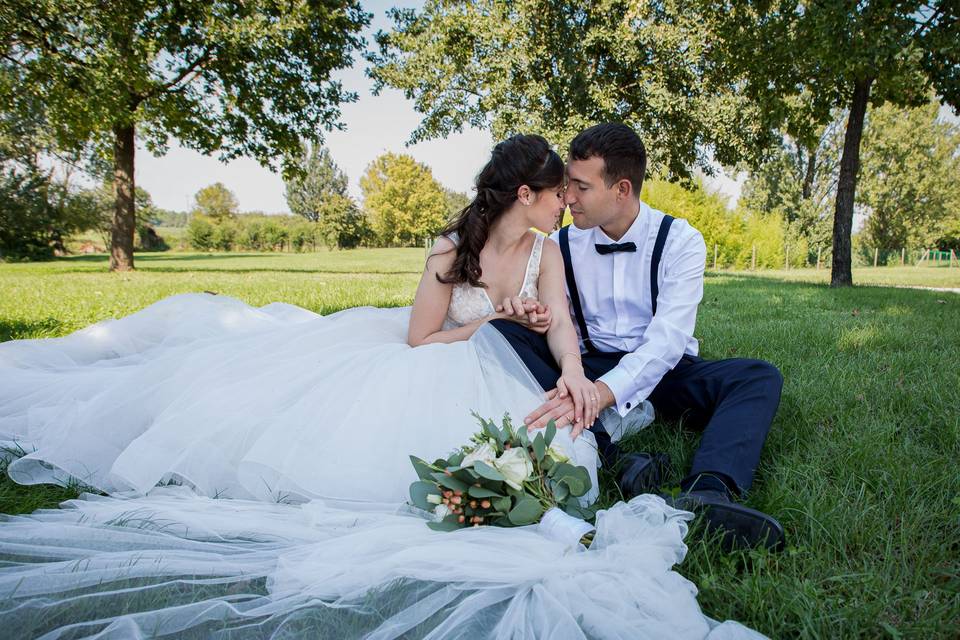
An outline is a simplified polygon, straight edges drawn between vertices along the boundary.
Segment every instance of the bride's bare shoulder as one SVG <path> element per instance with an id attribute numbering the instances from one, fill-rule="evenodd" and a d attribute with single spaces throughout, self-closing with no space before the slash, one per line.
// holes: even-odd
<path id="1" fill-rule="evenodd" d="M 456 246 L 455 239 L 445 236 L 441 236 L 436 241 L 426 259 L 425 272 L 434 271 L 442 274 L 447 272 L 453 264 L 456 257 Z"/>

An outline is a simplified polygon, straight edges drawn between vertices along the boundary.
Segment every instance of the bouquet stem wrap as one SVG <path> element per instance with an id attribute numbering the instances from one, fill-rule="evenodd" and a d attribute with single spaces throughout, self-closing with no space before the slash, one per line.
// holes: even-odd
<path id="1" fill-rule="evenodd" d="M 569 547 L 574 547 L 581 543 L 582 538 L 595 531 L 595 527 L 582 519 L 569 515 L 559 508 L 553 507 L 545 512 L 537 526 L 538 532 L 546 538 L 562 543 Z"/>

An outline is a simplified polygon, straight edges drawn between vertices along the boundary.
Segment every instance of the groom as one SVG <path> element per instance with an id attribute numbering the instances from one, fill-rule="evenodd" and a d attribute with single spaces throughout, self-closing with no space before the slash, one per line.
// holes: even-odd
<path id="1" fill-rule="evenodd" d="M 698 342 L 693 336 L 698 305 L 702 297 L 706 252 L 702 235 L 685 221 L 652 209 L 638 199 L 646 169 L 646 150 L 638 135 L 624 124 L 599 124 L 580 133 L 570 144 L 566 198 L 574 223 L 553 234 L 563 254 L 569 302 L 579 332 L 584 372 L 597 383 L 601 411 L 610 407 L 628 424 L 631 410 L 649 400 L 660 417 L 683 420 L 683 424 L 704 430 L 690 473 L 681 481 L 681 495 L 671 501 L 676 507 L 702 513 L 709 530 L 720 530 L 728 546 L 761 544 L 773 549 L 783 549 L 783 530 L 774 518 L 736 502 L 749 490 L 770 425 L 779 404 L 783 378 L 775 366 L 763 361 L 746 359 L 704 360 L 698 356 Z M 575 435 L 585 427 L 574 423 L 574 406 L 570 398 L 558 398 L 555 388 L 559 373 L 543 336 L 511 320 L 496 320 L 492 324 L 505 336 L 547 392 L 547 401 L 524 420 L 531 428 L 544 426 L 552 418 L 559 427 L 571 424 Z M 592 428 L 606 464 L 619 466 L 618 483 L 626 498 L 659 487 L 666 455 L 621 454 L 599 421 Z"/>

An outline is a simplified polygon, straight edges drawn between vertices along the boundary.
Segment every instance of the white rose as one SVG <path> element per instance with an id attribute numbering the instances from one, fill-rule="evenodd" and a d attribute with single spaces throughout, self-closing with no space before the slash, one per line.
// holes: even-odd
<path id="1" fill-rule="evenodd" d="M 442 519 L 451 513 L 450 509 L 444 504 L 439 504 L 434 508 L 433 513 L 439 518 L 437 519 Z"/>
<path id="2" fill-rule="evenodd" d="M 559 448 L 553 445 L 551 445 L 548 449 L 547 453 L 558 463 L 570 462 L 570 458 Z"/>
<path id="3" fill-rule="evenodd" d="M 496 451 L 489 443 L 483 443 L 466 456 L 464 458 L 460 465 L 462 467 L 472 467 L 476 461 L 481 461 L 492 465 L 496 457 Z"/>
<path id="4" fill-rule="evenodd" d="M 441 504 L 442 500 L 441 496 L 437 494 L 427 494 L 426 499 L 427 502 L 432 504 L 437 505 Z"/>
<path id="5" fill-rule="evenodd" d="M 526 453 L 522 448 L 513 448 L 506 451 L 498 458 L 493 462 L 493 466 L 505 477 L 507 483 L 515 489 L 520 490 L 522 482 L 528 479 L 534 470 L 533 464 Z"/>

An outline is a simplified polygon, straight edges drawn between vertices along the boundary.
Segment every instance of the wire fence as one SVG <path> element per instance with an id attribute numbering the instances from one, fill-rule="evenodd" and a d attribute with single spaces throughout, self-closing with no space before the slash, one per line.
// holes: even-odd
<path id="1" fill-rule="evenodd" d="M 751 270 L 811 268 L 830 268 L 831 252 L 829 247 L 812 250 L 805 247 L 793 247 L 788 244 L 781 246 L 773 246 L 769 243 L 755 244 L 748 248 L 739 247 L 733 250 L 715 242 L 707 256 L 707 267 L 714 270 L 725 269 L 747 269 Z M 860 246 L 854 248 L 852 258 L 855 267 L 912 266 L 935 267 L 946 269 L 960 268 L 960 257 L 955 250 L 921 249 L 901 248 L 897 250 L 883 249 L 876 247 Z"/>

